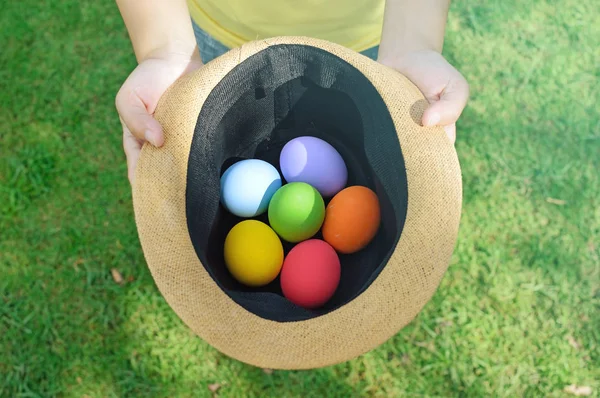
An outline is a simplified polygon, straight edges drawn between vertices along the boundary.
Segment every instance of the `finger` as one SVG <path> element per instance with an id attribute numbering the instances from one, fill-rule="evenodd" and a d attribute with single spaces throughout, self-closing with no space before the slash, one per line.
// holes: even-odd
<path id="1" fill-rule="evenodd" d="M 131 132 L 127 127 L 127 126 L 123 124 L 123 146 L 127 161 L 128 177 L 130 184 L 134 184 L 135 175 L 135 171 L 137 164 L 141 151 L 142 144 Z"/>
<path id="2" fill-rule="evenodd" d="M 445 126 L 456 122 L 460 116 L 467 102 L 469 95 L 469 87 L 465 79 L 461 77 L 453 80 L 448 84 L 442 93 L 439 100 L 430 102 L 432 103 L 426 110 L 423 115 L 422 122 L 424 126 L 429 126 L 440 125 Z"/>
<path id="3" fill-rule="evenodd" d="M 454 144 L 456 140 L 456 125 L 457 124 L 453 123 L 449 125 L 447 125 L 443 127 L 448 137 L 452 144 Z"/>
<path id="4" fill-rule="evenodd" d="M 162 146 L 164 139 L 162 129 L 160 125 L 152 116 L 148 111 L 144 103 L 134 91 L 122 88 L 119 92 L 116 98 L 116 107 L 123 122 L 133 136 L 139 140 L 149 142 L 155 146 Z"/>

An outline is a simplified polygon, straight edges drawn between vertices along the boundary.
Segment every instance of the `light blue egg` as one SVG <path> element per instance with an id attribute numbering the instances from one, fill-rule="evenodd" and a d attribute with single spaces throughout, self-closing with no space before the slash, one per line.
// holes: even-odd
<path id="1" fill-rule="evenodd" d="M 227 210 L 240 217 L 254 217 L 263 213 L 268 209 L 269 202 L 274 194 L 282 185 L 281 178 L 276 168 L 269 163 L 258 159 L 246 159 L 238 162 L 229 167 L 221 177 L 221 201 Z"/>

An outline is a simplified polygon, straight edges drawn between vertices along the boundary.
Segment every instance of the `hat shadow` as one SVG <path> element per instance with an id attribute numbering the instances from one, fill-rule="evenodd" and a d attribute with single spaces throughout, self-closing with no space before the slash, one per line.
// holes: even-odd
<path id="1" fill-rule="evenodd" d="M 236 387 L 246 387 L 250 389 L 257 384 L 263 385 L 261 397 L 279 397 L 283 396 L 303 398 L 307 396 L 305 391 L 310 391 L 310 396 L 345 397 L 357 396 L 359 387 L 346 382 L 340 372 L 340 367 L 345 368 L 344 364 L 309 370 L 279 370 L 263 369 L 239 362 L 223 355 L 224 361 L 228 361 L 227 366 L 237 368 L 240 378 L 236 383 Z M 306 388 L 299 392 L 298 383 L 306 384 Z M 222 392 L 227 395 L 228 386 L 224 385 Z"/>

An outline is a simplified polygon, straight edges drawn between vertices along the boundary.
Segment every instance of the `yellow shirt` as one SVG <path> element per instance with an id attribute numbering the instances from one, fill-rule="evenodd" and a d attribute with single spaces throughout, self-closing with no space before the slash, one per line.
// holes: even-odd
<path id="1" fill-rule="evenodd" d="M 362 51 L 379 44 L 381 33 L 385 0 L 187 0 L 191 15 L 200 28 L 226 46 L 231 48 L 239 46 L 248 41 L 277 36 L 307 36 L 326 40 L 343 45 L 356 51 Z"/>

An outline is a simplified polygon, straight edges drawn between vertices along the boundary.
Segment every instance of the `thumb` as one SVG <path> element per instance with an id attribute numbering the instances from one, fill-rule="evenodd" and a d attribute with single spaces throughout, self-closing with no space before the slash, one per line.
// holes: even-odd
<path id="1" fill-rule="evenodd" d="M 449 83 L 443 91 L 439 100 L 430 100 L 430 105 L 424 112 L 422 120 L 423 126 L 431 126 L 440 125 L 444 126 L 453 124 L 458 120 L 467 102 L 469 95 L 469 85 L 461 75 L 461 79 L 454 80 Z"/>
<path id="2" fill-rule="evenodd" d="M 156 146 L 162 146 L 164 142 L 162 127 L 147 110 L 146 106 L 140 97 L 133 91 L 122 88 L 117 95 L 116 100 L 116 106 L 119 114 L 123 122 L 134 137 L 141 141 L 147 141 Z"/>

